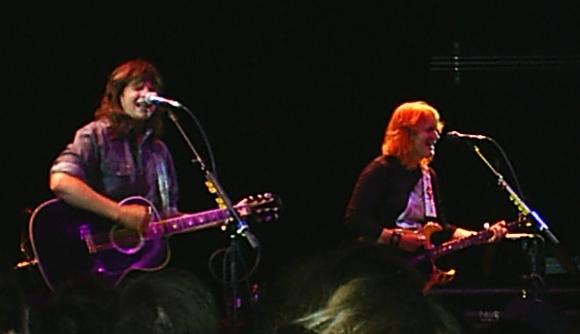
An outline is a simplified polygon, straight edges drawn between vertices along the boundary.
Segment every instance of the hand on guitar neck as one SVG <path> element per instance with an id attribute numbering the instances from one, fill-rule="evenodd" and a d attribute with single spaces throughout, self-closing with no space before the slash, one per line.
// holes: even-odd
<path id="1" fill-rule="evenodd" d="M 500 240 L 508 233 L 508 228 L 507 224 L 505 220 L 501 220 L 491 225 L 488 223 L 484 224 L 484 231 L 488 231 L 492 233 L 489 238 L 485 240 L 485 243 L 492 243 L 496 241 Z M 468 230 L 461 228 L 457 228 L 452 236 L 453 240 L 461 239 L 473 236 L 483 231 L 476 231 Z"/>
<path id="2" fill-rule="evenodd" d="M 428 222 L 420 230 L 390 229 L 383 229 L 378 241 L 379 243 L 396 247 L 407 252 L 414 252 L 423 248 L 428 250 L 433 248 L 430 238 L 432 234 L 444 230 L 439 224 L 432 222 Z M 489 223 L 484 224 L 484 229 L 492 233 L 490 237 L 484 242 L 492 243 L 501 239 L 507 234 L 508 230 L 507 224 L 505 220 L 501 220 L 490 226 Z M 481 232 L 468 230 L 461 228 L 457 228 L 452 235 L 453 240 L 462 239 L 476 235 Z"/>
<path id="3" fill-rule="evenodd" d="M 497 222 L 490 226 L 489 223 L 485 223 L 484 228 L 489 230 L 494 234 L 488 240 L 489 244 L 499 240 L 503 239 L 509 231 L 508 224 L 505 220 L 502 220 Z"/>

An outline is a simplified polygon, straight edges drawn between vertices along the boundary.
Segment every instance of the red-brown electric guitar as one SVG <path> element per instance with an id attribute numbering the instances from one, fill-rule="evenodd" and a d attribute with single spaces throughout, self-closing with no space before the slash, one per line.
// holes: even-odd
<path id="1" fill-rule="evenodd" d="M 448 241 L 439 245 L 433 245 L 430 240 L 433 233 L 441 231 L 442 227 L 436 223 L 430 222 L 425 224 L 420 232 L 426 237 L 424 249 L 420 254 L 411 257 L 407 264 L 409 266 L 415 266 L 423 262 L 430 262 L 432 270 L 429 279 L 423 288 L 423 292 L 429 291 L 433 286 L 447 283 L 453 280 L 456 273 L 455 269 L 451 269 L 444 271 L 438 268 L 434 262 L 439 258 L 443 256 L 469 247 L 486 243 L 493 235 L 493 231 L 486 229 L 465 238 Z M 521 227 L 527 222 L 515 221 L 506 224 L 506 228 L 509 232 Z"/>

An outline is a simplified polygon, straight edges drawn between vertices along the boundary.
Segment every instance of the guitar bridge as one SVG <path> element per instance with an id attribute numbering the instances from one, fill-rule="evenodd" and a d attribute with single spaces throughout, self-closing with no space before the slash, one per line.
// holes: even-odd
<path id="1" fill-rule="evenodd" d="M 85 243 L 86 246 L 89 253 L 89 254 L 93 254 L 96 253 L 96 249 L 95 244 L 92 237 L 90 229 L 88 225 L 81 225 L 79 229 L 80 237 Z"/>

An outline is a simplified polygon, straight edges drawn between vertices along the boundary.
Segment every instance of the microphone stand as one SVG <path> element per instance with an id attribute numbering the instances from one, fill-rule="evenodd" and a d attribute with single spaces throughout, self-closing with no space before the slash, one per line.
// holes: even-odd
<path id="1" fill-rule="evenodd" d="M 547 225 L 537 212 L 533 210 L 525 203 L 505 180 L 502 174 L 495 169 L 482 153 L 478 146 L 470 142 L 468 142 L 478 156 L 497 178 L 499 186 L 505 190 L 509 194 L 509 198 L 515 205 L 520 213 L 521 219 L 527 217 L 531 217 L 536 226 L 539 231 L 544 233 L 550 241 L 556 245 L 558 245 L 559 241 L 549 229 Z M 532 280 L 532 296 L 535 300 L 539 300 L 539 290 L 538 281 L 543 284 L 543 279 L 540 273 L 538 273 L 537 253 L 538 249 L 537 240 L 532 240 L 532 245 L 527 247 L 528 255 L 531 262 L 531 273 L 523 277 Z M 526 298 L 528 291 L 524 289 L 522 298 Z M 539 242 L 543 242 L 543 238 L 538 235 Z"/>
<path id="2" fill-rule="evenodd" d="M 556 245 L 560 243 L 559 241 L 549 229 L 549 227 L 536 211 L 532 210 L 517 194 L 505 180 L 505 179 L 490 163 L 481 152 L 478 146 L 474 144 L 471 144 L 475 152 L 487 166 L 497 178 L 499 186 L 505 190 L 509 194 L 509 198 L 515 205 L 521 214 L 525 217 L 531 217 L 540 232 L 544 232 L 550 241 Z"/>
<path id="3" fill-rule="evenodd" d="M 238 321 L 237 308 L 241 306 L 241 300 L 238 294 L 237 283 L 237 266 L 236 255 L 241 253 L 239 251 L 238 237 L 242 237 L 246 239 L 250 246 L 255 250 L 259 245 L 258 239 L 252 234 L 247 223 L 242 219 L 237 211 L 232 204 L 229 198 L 219 183 L 216 177 L 206 166 L 200 155 L 186 134 L 177 117 L 173 111 L 169 109 L 167 111 L 169 117 L 180 133 L 195 157 L 191 162 L 198 163 L 207 181 L 206 184 L 208 186 L 210 193 L 215 194 L 218 198 L 218 203 L 223 204 L 229 212 L 231 217 L 235 223 L 234 227 L 228 226 L 230 244 L 226 253 L 233 255 L 224 257 L 230 261 L 228 266 L 230 278 L 231 300 L 228 304 L 226 296 L 226 306 L 232 308 L 227 312 L 229 324 L 234 329 Z M 182 104 L 180 107 L 188 111 Z"/>

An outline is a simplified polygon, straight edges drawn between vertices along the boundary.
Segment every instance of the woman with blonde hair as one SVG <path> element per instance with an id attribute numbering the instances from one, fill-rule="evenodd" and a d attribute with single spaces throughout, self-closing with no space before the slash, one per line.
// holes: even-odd
<path id="1" fill-rule="evenodd" d="M 394 111 L 387 125 L 382 146 L 382 154 L 375 158 L 363 169 L 354 187 L 345 215 L 346 226 L 360 239 L 373 240 L 381 244 L 388 245 L 406 252 L 412 252 L 426 245 L 427 241 L 422 229 L 429 221 L 443 228 L 443 239 L 461 239 L 477 233 L 446 223 L 441 210 L 438 191 L 437 176 L 430 164 L 435 154 L 435 146 L 443 129 L 443 123 L 436 108 L 424 101 L 411 101 L 400 104 Z M 494 232 L 489 242 L 502 238 L 507 231 L 503 220 L 489 227 Z"/>

